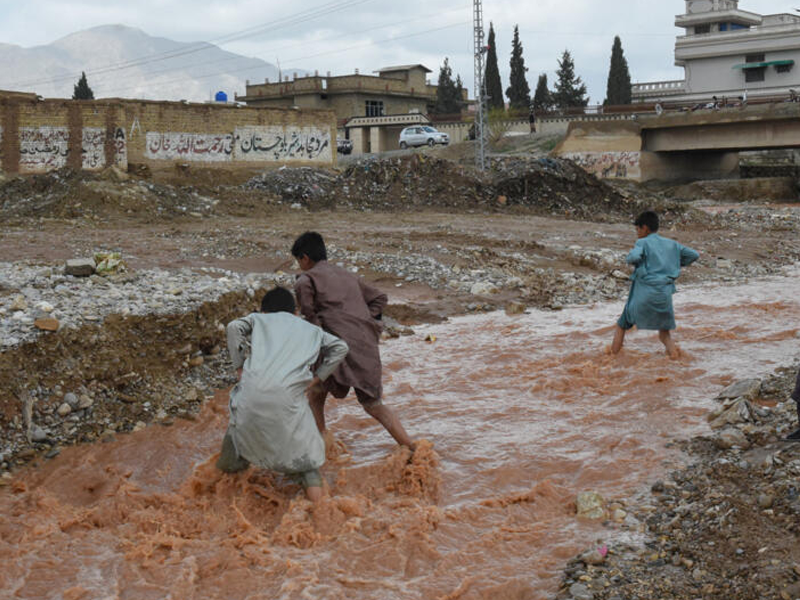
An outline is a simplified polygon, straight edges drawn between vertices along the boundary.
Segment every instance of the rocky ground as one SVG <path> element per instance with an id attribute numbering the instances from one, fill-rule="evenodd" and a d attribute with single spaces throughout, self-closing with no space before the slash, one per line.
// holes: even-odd
<path id="1" fill-rule="evenodd" d="M 721 394 L 719 409 L 709 416 L 714 434 L 677 443 L 693 459 L 691 465 L 653 483 L 650 495 L 628 502 L 609 503 L 604 514 L 611 538 L 624 539 L 620 532 L 635 531 L 644 535 L 644 543 L 613 542 L 605 545 L 602 541 L 571 561 L 566 569 L 559 599 L 590 600 L 669 600 L 718 599 L 741 600 L 761 599 L 794 600 L 800 597 L 800 452 L 800 443 L 787 443 L 781 439 L 797 427 L 796 404 L 787 400 L 794 386 L 796 369 L 782 370 L 761 380 L 739 381 Z"/>
<path id="2" fill-rule="evenodd" d="M 65 171 L 25 178 L 0 177 L 0 382 L 0 486 L 22 465 L 55 456 L 65 445 L 101 441 L 155 422 L 168 427 L 175 418 L 191 418 L 208 395 L 232 382 L 222 331 L 228 320 L 254 309 L 262 291 L 276 284 L 291 286 L 296 271 L 288 251 L 297 234 L 311 228 L 325 233 L 331 260 L 361 275 L 389 294 L 387 335 L 408 334 L 416 324 L 471 312 L 532 307 L 554 310 L 570 305 L 624 299 L 628 286 L 624 257 L 635 239 L 631 219 L 645 207 L 664 214 L 664 232 L 701 251 L 701 262 L 686 271 L 681 280 L 732 283 L 774 273 L 800 259 L 800 211 L 790 204 L 724 203 L 672 197 L 669 190 L 628 185 L 611 187 L 567 163 L 520 151 L 493 158 L 490 172 L 481 176 L 470 167 L 471 157 L 455 148 L 403 153 L 387 159 L 350 160 L 338 170 L 284 169 L 246 176 L 183 170 L 165 174 L 105 172 L 96 176 Z M 793 586 L 800 577 L 796 542 L 798 449 L 775 442 L 790 422 L 785 406 L 775 403 L 788 395 L 789 374 L 767 377 L 742 411 L 748 420 L 729 424 L 713 437 L 682 443 L 698 463 L 654 486 L 654 496 L 607 505 L 610 528 L 648 536 L 645 548 L 612 544 L 607 556 L 571 562 L 564 580 L 563 598 L 797 598 Z M 66 274 L 65 261 L 118 251 L 122 264 L 88 276 Z"/>

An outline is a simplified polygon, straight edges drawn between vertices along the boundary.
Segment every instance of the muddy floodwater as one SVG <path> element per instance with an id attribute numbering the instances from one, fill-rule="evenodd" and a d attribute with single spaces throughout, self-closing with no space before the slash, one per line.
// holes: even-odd
<path id="1" fill-rule="evenodd" d="M 383 344 L 386 396 L 414 438 L 425 440 L 411 459 L 350 398 L 330 404 L 327 415 L 337 443 L 323 471 L 333 496 L 314 508 L 291 482 L 262 470 L 223 476 L 212 465 L 227 421 L 224 391 L 208 402 L 196 421 L 178 421 L 171 427 L 154 425 L 109 443 L 72 447 L 37 469 L 21 470 L 0 495 L 0 598 L 49 599 L 399 599 L 541 599 L 553 597 L 565 560 L 599 540 L 635 532 L 575 518 L 575 494 L 592 489 L 611 499 L 633 498 L 682 459 L 666 443 L 702 431 L 714 395 L 727 383 L 792 363 L 796 356 L 800 302 L 799 271 L 780 277 L 732 287 L 684 287 L 675 297 L 681 360 L 668 360 L 654 332 L 633 332 L 618 358 L 605 353 L 621 303 L 531 312 L 520 316 L 490 313 L 417 328 L 415 335 Z"/>

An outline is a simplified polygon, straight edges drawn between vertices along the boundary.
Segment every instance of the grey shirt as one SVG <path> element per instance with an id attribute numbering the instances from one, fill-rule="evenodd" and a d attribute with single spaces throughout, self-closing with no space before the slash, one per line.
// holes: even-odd
<path id="1" fill-rule="evenodd" d="M 238 454 L 255 465 L 287 473 L 299 473 L 317 468 L 325 462 L 325 448 L 304 392 L 315 374 L 324 381 L 348 353 L 348 345 L 340 339 L 287 312 L 266 314 L 254 313 L 231 322 L 227 327 L 228 346 L 234 368 L 244 368 L 241 378 L 230 394 L 230 433 Z M 312 369 L 321 354 L 322 359 L 314 374 Z"/>

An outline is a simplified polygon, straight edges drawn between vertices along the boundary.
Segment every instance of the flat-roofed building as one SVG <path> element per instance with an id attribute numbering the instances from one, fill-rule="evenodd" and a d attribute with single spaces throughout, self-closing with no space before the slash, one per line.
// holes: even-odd
<path id="1" fill-rule="evenodd" d="M 787 98 L 791 89 L 800 89 L 800 72 L 795 62 L 800 62 L 800 16 L 786 13 L 763 15 L 739 9 L 739 0 L 685 0 L 686 13 L 675 17 L 675 25 L 685 30 L 684 34 L 676 38 L 675 49 L 675 65 L 684 68 L 684 80 L 637 83 L 632 86 L 633 102 L 666 102 L 684 103 L 708 101 L 714 96 L 730 98 L 745 97 L 749 100 Z"/>
<path id="2" fill-rule="evenodd" d="M 437 86 L 428 84 L 427 77 L 431 70 L 420 64 L 382 68 L 374 75 L 354 74 L 339 76 L 326 75 L 286 76 L 283 81 L 255 84 L 247 83 L 245 96 L 236 96 L 236 100 L 244 102 L 249 106 L 292 107 L 333 110 L 340 121 L 355 117 L 378 117 L 388 115 L 431 112 L 436 102 Z"/>

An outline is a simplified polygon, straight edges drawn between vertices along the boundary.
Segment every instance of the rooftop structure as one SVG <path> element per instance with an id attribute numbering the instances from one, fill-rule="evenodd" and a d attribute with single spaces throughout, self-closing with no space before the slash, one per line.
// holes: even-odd
<path id="1" fill-rule="evenodd" d="M 386 67 L 377 71 L 377 75 L 352 74 L 341 76 L 322 75 L 317 74 L 306 76 L 284 76 L 283 81 L 252 84 L 248 81 L 245 95 L 236 97 L 237 101 L 245 102 L 250 106 L 315 108 L 316 109 L 333 109 L 341 123 L 352 117 L 376 117 L 412 113 L 429 113 L 436 101 L 437 87 L 428 83 L 427 76 L 432 71 L 420 64 Z M 465 102 L 467 98 L 465 88 L 463 91 Z"/>
<path id="2" fill-rule="evenodd" d="M 800 89 L 800 72 L 794 65 L 800 58 L 800 16 L 786 13 L 763 15 L 739 9 L 739 0 L 685 0 L 685 14 L 676 16 L 675 25 L 684 30 L 684 34 L 677 37 L 675 47 L 675 65 L 684 68 L 684 80 L 638 83 L 632 86 L 633 102 L 703 102 L 713 98 L 781 99 L 789 96 L 792 89 Z"/>

